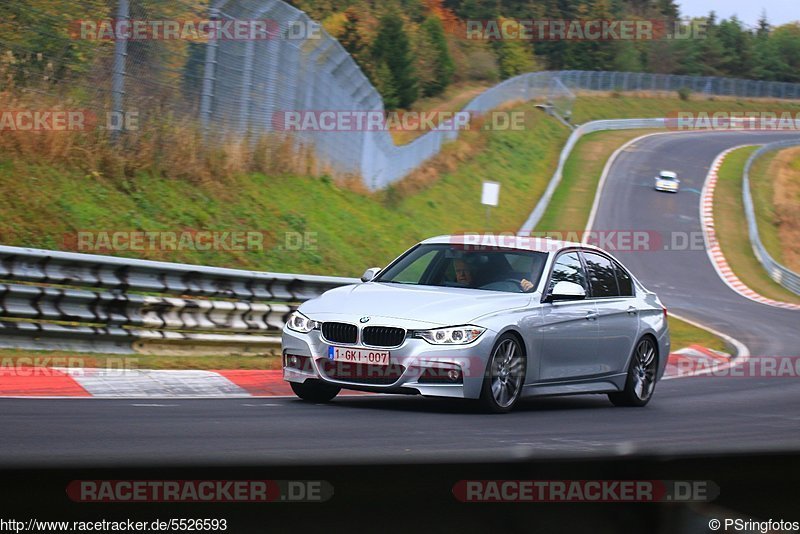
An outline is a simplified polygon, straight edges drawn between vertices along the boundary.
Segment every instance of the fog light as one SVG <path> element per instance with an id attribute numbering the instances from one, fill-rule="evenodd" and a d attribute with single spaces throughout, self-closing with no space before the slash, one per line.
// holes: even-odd
<path id="1" fill-rule="evenodd" d="M 447 373 L 448 379 L 453 382 L 457 382 L 460 377 L 460 371 L 459 371 L 455 369 L 449 369 Z"/>

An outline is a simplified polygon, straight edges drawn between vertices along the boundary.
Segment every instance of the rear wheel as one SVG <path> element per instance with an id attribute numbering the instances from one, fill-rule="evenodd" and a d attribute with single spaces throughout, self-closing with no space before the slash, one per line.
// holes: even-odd
<path id="1" fill-rule="evenodd" d="M 484 380 L 480 398 L 483 408 L 492 413 L 503 413 L 511 411 L 520 399 L 525 376 L 526 362 L 523 350 L 517 338 L 510 334 L 503 334 L 496 343 L 491 356 Z"/>
<path id="2" fill-rule="evenodd" d="M 636 345 L 629 367 L 625 387 L 622 391 L 608 394 L 610 401 L 616 406 L 631 406 L 638 407 L 645 406 L 651 398 L 655 387 L 658 362 L 657 352 L 654 340 L 649 337 L 644 337 Z"/>
<path id="3" fill-rule="evenodd" d="M 289 382 L 294 393 L 300 398 L 305 401 L 319 403 L 330 402 L 341 390 L 341 388 L 316 380 L 308 380 L 303 383 Z"/>

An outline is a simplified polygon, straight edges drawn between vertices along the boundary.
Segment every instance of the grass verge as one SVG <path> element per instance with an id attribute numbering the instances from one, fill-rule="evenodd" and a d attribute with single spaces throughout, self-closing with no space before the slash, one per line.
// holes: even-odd
<path id="1" fill-rule="evenodd" d="M 800 297 L 773 281 L 755 257 L 750 244 L 742 197 L 742 174 L 745 162 L 756 147 L 745 147 L 732 152 L 726 157 L 720 170 L 714 197 L 714 216 L 715 228 L 721 248 L 729 265 L 737 277 L 746 285 L 763 296 L 777 300 L 800 304 Z"/>
<path id="2" fill-rule="evenodd" d="M 535 228 L 536 231 L 571 232 L 583 232 L 586 226 L 601 175 L 607 161 L 618 148 L 632 139 L 661 130 L 627 130 L 619 131 L 595 132 L 582 137 L 578 142 L 565 164 L 561 181 L 552 198 L 547 210 Z"/>
<path id="3" fill-rule="evenodd" d="M 703 329 L 698 328 L 692 325 L 674 317 L 668 316 L 672 348 L 673 352 L 694 344 L 699 345 L 714 350 L 729 352 L 734 349 L 728 346 L 724 340 L 713 334 Z"/>
<path id="4" fill-rule="evenodd" d="M 766 154 L 755 161 L 750 174 L 750 187 L 757 219 L 760 238 L 770 255 L 777 261 L 788 268 L 800 273 L 800 197 L 800 148 L 790 148 Z"/>

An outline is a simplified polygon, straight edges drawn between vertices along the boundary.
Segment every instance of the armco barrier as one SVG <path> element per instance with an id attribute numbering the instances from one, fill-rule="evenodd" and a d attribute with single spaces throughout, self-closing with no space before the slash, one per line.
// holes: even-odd
<path id="1" fill-rule="evenodd" d="M 756 257 L 766 270 L 770 277 L 775 281 L 796 294 L 800 294 L 800 274 L 794 272 L 775 261 L 767 251 L 760 239 L 750 188 L 750 172 L 755 160 L 768 152 L 796 146 L 800 146 L 800 139 L 797 139 L 766 144 L 751 154 L 745 165 L 743 176 L 743 201 L 750 242 Z"/>
<path id="2" fill-rule="evenodd" d="M 357 279 L 247 271 L 94 255 L 0 246 L 0 347 L 11 347 L 119 353 L 146 352 L 156 347 L 160 350 L 231 352 L 271 352 L 278 347 L 280 332 L 288 315 L 300 303 L 335 287 L 357 282 Z"/>

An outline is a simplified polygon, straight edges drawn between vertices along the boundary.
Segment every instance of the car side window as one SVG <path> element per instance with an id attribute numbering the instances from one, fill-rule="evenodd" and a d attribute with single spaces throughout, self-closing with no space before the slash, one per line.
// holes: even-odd
<path id="1" fill-rule="evenodd" d="M 632 278 L 625 268 L 615 262 L 617 281 L 620 295 L 625 297 L 634 296 L 634 292 Z"/>
<path id="2" fill-rule="evenodd" d="M 548 292 L 551 292 L 556 283 L 563 281 L 572 282 L 580 285 L 585 289 L 587 288 L 586 279 L 586 274 L 577 252 L 568 252 L 560 255 L 556 260 L 553 266 Z"/>
<path id="3" fill-rule="evenodd" d="M 614 264 L 607 258 L 598 254 L 588 252 L 584 252 L 583 255 L 586 263 L 591 291 L 591 295 L 596 298 L 620 296 Z"/>

